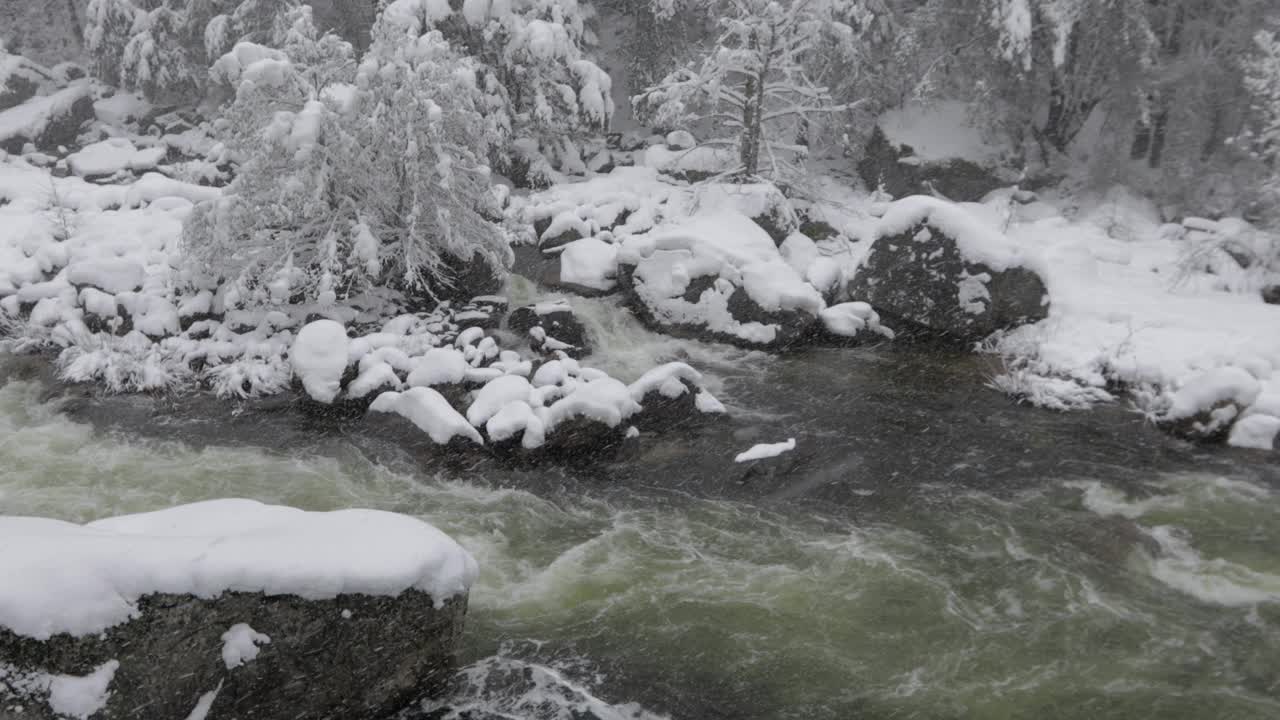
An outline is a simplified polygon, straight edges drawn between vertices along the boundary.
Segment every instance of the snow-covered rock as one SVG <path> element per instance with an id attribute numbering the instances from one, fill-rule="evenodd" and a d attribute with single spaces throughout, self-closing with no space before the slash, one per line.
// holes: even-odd
<path id="1" fill-rule="evenodd" d="M 585 288 L 591 291 L 608 292 L 616 286 L 617 246 L 594 238 L 584 238 L 565 245 L 559 256 L 559 286 L 570 289 Z"/>
<path id="2" fill-rule="evenodd" d="M 1197 375 L 1189 379 L 1167 398 L 1167 407 L 1156 417 L 1161 426 L 1175 434 L 1199 440 L 1226 440 L 1232 427 L 1243 411 L 1251 406 L 1261 393 L 1262 385 L 1252 373 L 1238 367 L 1224 366 Z M 1247 424 L 1235 438 L 1237 443 L 1255 446 L 1261 444 L 1263 435 L 1268 424 L 1266 420 L 1254 420 Z M 1253 417 L 1269 417 L 1262 413 Z"/>
<path id="3" fill-rule="evenodd" d="M 25 706 L 23 717 L 134 717 L 143 705 L 149 718 L 187 718 L 201 696 L 216 690 L 212 718 L 236 707 L 254 707 L 254 717 L 381 717 L 447 678 L 460 640 L 468 589 L 478 573 L 474 559 L 445 534 L 418 519 L 367 509 L 312 513 L 245 500 L 217 500 L 81 525 L 38 518 L 0 517 L 0 641 L 0 707 Z"/>
<path id="4" fill-rule="evenodd" d="M 619 281 L 641 320 L 659 331 L 756 347 L 785 348 L 807 337 L 825 303 L 817 290 L 788 265 L 767 233 L 745 215 L 725 209 L 665 225 L 645 235 L 628 238 L 619 253 Z"/>
<path id="5" fill-rule="evenodd" d="M 825 332 L 832 337 L 850 340 L 855 339 L 882 340 L 895 338 L 895 332 L 881 324 L 879 316 L 870 305 L 864 302 L 849 302 L 828 307 L 820 312 L 819 316 Z"/>
<path id="6" fill-rule="evenodd" d="M 49 95 L 34 97 L 19 105 L 0 112 L 0 148 L 12 153 L 19 153 L 28 142 L 41 149 L 55 150 L 60 146 L 68 146 L 74 143 L 84 123 L 94 118 L 92 87 L 87 81 L 80 81 Z"/>
<path id="7" fill-rule="evenodd" d="M 534 348 L 550 355 L 560 351 L 576 358 L 589 354 L 590 350 L 586 329 L 576 316 L 571 305 L 563 301 L 539 303 L 515 309 L 508 318 L 508 326 L 510 330 L 528 338 Z"/>
<path id="8" fill-rule="evenodd" d="M 125 170 L 141 173 L 156 168 L 166 155 L 167 148 L 163 145 L 140 149 L 126 138 L 111 138 L 106 140 L 88 145 L 67 157 L 68 167 L 72 173 L 88 178 L 110 176 Z"/>
<path id="9" fill-rule="evenodd" d="M 350 341 L 342 324 L 332 320 L 317 320 L 303 327 L 294 340 L 289 352 L 294 376 L 299 379 L 308 395 L 315 401 L 326 404 L 332 403 L 341 389 L 341 381 L 348 364 Z"/>
<path id="10" fill-rule="evenodd" d="M 665 138 L 666 145 L 673 150 L 687 150 L 696 146 L 697 142 L 693 135 L 689 132 L 684 130 L 677 130 L 668 133 Z"/>
<path id="11" fill-rule="evenodd" d="M 376 398 L 368 410 L 374 413 L 394 413 L 411 422 L 437 445 L 448 445 L 456 438 L 469 441 L 477 445 L 483 445 L 484 441 L 480 434 L 464 416 L 458 413 L 440 393 L 428 387 L 412 387 L 403 392 L 385 392 Z"/>
<path id="12" fill-rule="evenodd" d="M 903 197 L 932 191 L 955 201 L 977 201 L 1006 182 L 1001 171 L 1002 160 L 1012 155 L 1013 143 L 1006 137 L 997 137 L 983 130 L 972 120 L 968 107 L 962 102 L 942 101 L 929 104 L 907 103 L 904 107 L 892 109 L 881 116 L 866 144 L 857 169 L 866 187 L 883 189 L 894 197 Z"/>
<path id="13" fill-rule="evenodd" d="M 726 407 L 705 387 L 701 373 L 685 363 L 674 362 L 652 368 L 629 386 L 632 398 L 643 408 L 629 420 L 633 426 L 640 430 L 669 431 L 691 422 L 726 416 Z"/>
<path id="14" fill-rule="evenodd" d="M 915 196 L 892 203 L 869 233 L 870 250 L 846 291 L 851 298 L 871 304 L 898 333 L 914 328 L 932 335 L 966 342 L 980 340 L 995 331 L 1045 319 L 1049 311 L 1042 261 L 1032 250 L 1019 245 L 962 206 L 923 196 Z"/>

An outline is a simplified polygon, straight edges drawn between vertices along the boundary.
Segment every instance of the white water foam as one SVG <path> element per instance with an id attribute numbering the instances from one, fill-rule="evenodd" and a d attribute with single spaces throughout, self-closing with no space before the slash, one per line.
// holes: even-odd
<path id="1" fill-rule="evenodd" d="M 1160 555 L 1149 561 L 1149 570 L 1153 577 L 1167 585 L 1207 603 L 1226 606 L 1247 606 L 1262 603 L 1280 602 L 1280 576 L 1256 571 L 1243 565 L 1221 558 L 1206 559 L 1191 545 L 1186 533 L 1175 527 L 1163 525 L 1143 530 L 1160 545 Z"/>
<path id="2" fill-rule="evenodd" d="M 423 702 L 421 709 L 437 720 L 665 720 L 667 716 L 650 712 L 635 703 L 612 704 L 594 695 L 584 684 L 576 682 L 557 669 L 548 666 L 497 655 L 477 662 L 461 670 L 455 678 L 456 688 L 443 700 Z"/>
<path id="3" fill-rule="evenodd" d="M 1065 485 L 1082 491 L 1084 508 L 1101 516 L 1119 516 L 1134 520 L 1156 517 L 1161 524 L 1135 524 L 1137 529 L 1154 540 L 1160 549 L 1154 556 L 1140 551 L 1139 564 L 1157 581 L 1206 603 L 1229 607 L 1237 607 L 1280 602 L 1280 575 L 1261 571 L 1224 557 L 1206 558 L 1193 544 L 1192 532 L 1180 524 L 1170 524 L 1163 519 L 1171 516 L 1174 522 L 1191 520 L 1194 513 L 1226 508 L 1251 508 L 1271 500 L 1273 493 L 1268 488 L 1242 480 L 1207 475 L 1185 474 L 1152 480 L 1151 487 L 1161 493 L 1135 500 L 1118 489 L 1098 481 L 1069 482 Z M 1250 528 L 1240 526 L 1239 532 L 1246 533 Z"/>

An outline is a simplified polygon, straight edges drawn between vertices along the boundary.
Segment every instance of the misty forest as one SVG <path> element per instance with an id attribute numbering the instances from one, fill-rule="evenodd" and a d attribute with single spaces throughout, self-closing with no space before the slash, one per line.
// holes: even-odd
<path id="1" fill-rule="evenodd" d="M 1262 720 L 1280 717 L 1280 8 L 1275 0 L 311 0 L 0 0 L 0 720 L 986 720 Z"/>

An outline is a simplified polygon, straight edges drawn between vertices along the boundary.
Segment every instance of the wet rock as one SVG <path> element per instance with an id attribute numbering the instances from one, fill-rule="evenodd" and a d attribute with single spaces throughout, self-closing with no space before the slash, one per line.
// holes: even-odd
<path id="1" fill-rule="evenodd" d="M 678 393 L 655 387 L 638 399 L 642 409 L 630 418 L 629 422 L 643 432 L 667 432 L 692 425 L 698 425 L 727 418 L 720 403 L 694 384 L 683 378 L 675 378 L 675 382 L 683 388 L 683 392 Z"/>
<path id="2" fill-rule="evenodd" d="M 561 460 L 596 460 L 618 451 L 623 447 L 627 439 L 627 422 L 613 428 L 602 422 L 584 417 L 575 417 L 557 425 L 553 432 L 549 433 L 541 451 L 545 454 Z"/>
<path id="3" fill-rule="evenodd" d="M 571 306 L 564 302 L 553 302 L 521 307 L 512 312 L 508 320 L 508 329 L 522 336 L 529 336 L 533 347 L 550 355 L 559 350 L 573 357 L 583 357 L 591 352 L 585 326 L 577 318 Z"/>
<path id="4" fill-rule="evenodd" d="M 1049 309 L 1045 285 L 1038 273 L 1028 267 L 1013 265 L 997 270 L 972 256 L 966 258 L 954 237 L 927 218 L 902 232 L 881 237 L 874 243 L 862 267 L 849 285 L 848 296 L 870 303 L 899 335 L 926 335 L 934 338 L 965 342 L 977 341 L 998 330 L 1045 319 Z"/>
<path id="5" fill-rule="evenodd" d="M 458 308 L 451 316 L 452 321 L 458 326 L 459 331 L 474 327 L 490 330 L 499 328 L 508 311 L 509 301 L 504 297 L 496 295 L 481 295 L 473 298 L 467 303 Z"/>
<path id="6" fill-rule="evenodd" d="M 938 162 L 923 162 L 915 158 L 913 147 L 894 145 L 880 128 L 876 126 L 864 149 L 863 158 L 857 164 L 857 171 L 867 188 L 881 188 L 896 198 L 934 192 L 954 201 L 978 201 L 992 191 L 1006 184 L 994 168 L 986 168 L 964 159 L 954 159 Z"/>
<path id="7" fill-rule="evenodd" d="M 20 692 L 30 672 L 85 677 L 111 661 L 118 664 L 108 686 L 110 693 L 102 710 L 91 717 L 132 718 L 187 718 L 204 694 L 216 691 L 207 717 L 289 718 L 387 717 L 421 695 L 424 689 L 431 695 L 441 691 L 454 670 L 467 608 L 466 596 L 454 598 L 436 608 L 430 595 L 410 590 L 396 597 L 342 595 L 330 600 L 304 600 L 295 596 L 265 596 L 259 593 L 226 593 L 208 600 L 187 595 L 155 594 L 138 599 L 139 617 L 96 636 L 77 637 L 61 634 L 42 642 L 0 629 L 0 656 L 13 671 L 0 675 L 0 715 L 22 704 L 22 718 L 55 719 L 47 701 L 48 691 Z M 271 639 L 252 660 L 229 670 L 223 656 L 223 633 L 242 623 Z"/>

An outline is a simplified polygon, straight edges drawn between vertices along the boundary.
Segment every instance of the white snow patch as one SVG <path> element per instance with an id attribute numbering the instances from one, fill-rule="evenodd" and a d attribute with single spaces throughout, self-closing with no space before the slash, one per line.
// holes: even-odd
<path id="1" fill-rule="evenodd" d="M 585 238 L 566 244 L 559 257 L 561 282 L 574 284 L 589 288 L 605 291 L 612 290 L 616 283 L 617 246 L 594 238 Z"/>
<path id="2" fill-rule="evenodd" d="M 796 445 L 795 438 L 790 438 L 786 442 L 770 444 L 758 444 L 747 450 L 739 454 L 735 458 L 735 463 L 739 463 L 776 457 L 795 449 Z"/>
<path id="3" fill-rule="evenodd" d="M 271 643 L 271 637 L 256 631 L 246 623 L 239 623 L 230 627 L 221 637 L 223 644 L 221 652 L 221 656 L 225 665 L 228 670 L 236 668 L 255 659 L 261 651 L 259 645 Z"/>

